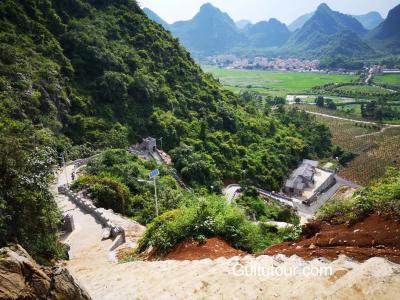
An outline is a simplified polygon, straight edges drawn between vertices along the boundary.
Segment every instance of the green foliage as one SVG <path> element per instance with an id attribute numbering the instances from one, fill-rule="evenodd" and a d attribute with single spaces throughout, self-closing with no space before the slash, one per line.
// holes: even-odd
<path id="1" fill-rule="evenodd" d="M 136 156 L 130 154 L 125 150 L 108 150 L 89 162 L 85 170 L 87 175 L 79 178 L 74 183 L 72 187 L 77 190 L 86 190 L 95 201 L 96 206 L 113 209 L 115 211 L 126 215 L 132 217 L 141 223 L 146 224 L 150 222 L 155 216 L 154 187 L 152 182 L 148 183 L 138 182 L 139 178 L 147 180 L 149 172 L 156 168 L 160 168 L 161 173 L 157 180 L 159 209 L 160 213 L 176 208 L 186 197 L 185 192 L 177 184 L 175 180 L 169 175 L 170 171 L 166 166 L 157 166 L 154 161 L 143 161 Z"/>
<path id="2" fill-rule="evenodd" d="M 53 168 L 56 156 L 54 150 L 45 144 L 46 140 L 29 124 L 3 118 L 0 121 L 0 232 L 0 248 L 11 242 L 19 243 L 24 247 L 37 259 L 45 260 L 62 256 L 63 249 L 59 243 L 56 231 L 60 218 L 50 187 L 53 177 Z"/>
<path id="3" fill-rule="evenodd" d="M 243 196 L 236 200 L 236 204 L 240 207 L 243 208 L 246 214 L 250 218 L 254 218 L 258 221 L 273 221 L 284 222 L 299 225 L 299 218 L 288 208 L 280 205 L 274 202 L 266 202 L 266 200 L 261 198 L 256 194 L 252 195 L 245 192 Z"/>
<path id="4" fill-rule="evenodd" d="M 145 233 L 139 243 L 138 251 L 143 252 L 151 246 L 155 248 L 158 255 L 166 254 L 170 250 L 178 243 L 190 237 L 194 237 L 199 240 L 204 240 L 205 237 L 219 236 L 235 247 L 246 251 L 255 252 L 263 250 L 268 246 L 282 240 L 278 233 L 265 230 L 261 226 L 254 224 L 247 220 L 242 211 L 236 207 L 228 205 L 223 198 L 216 196 L 209 196 L 209 197 L 197 199 L 190 199 L 185 205 L 178 209 L 167 212 L 155 219 L 149 224 Z"/>
<path id="5" fill-rule="evenodd" d="M 77 179 L 73 184 L 71 188 L 78 190 L 85 190 L 90 194 L 92 199 L 94 199 L 94 203 L 96 206 L 114 210 L 116 212 L 124 214 L 129 209 L 128 205 L 129 195 L 129 191 L 127 187 L 123 184 L 112 178 L 92 176 L 83 176 Z"/>
<path id="6" fill-rule="evenodd" d="M 138 142 L 145 136 L 164 137 L 165 149 L 172 153 L 178 171 L 195 187 L 220 188 L 224 178 L 240 178 L 243 169 L 248 169 L 247 179 L 265 188 L 277 188 L 289 168 L 303 157 L 325 155 L 330 146 L 326 128 L 315 123 L 314 119 L 297 111 L 285 112 L 282 107 L 272 114 L 266 104 L 260 105 L 254 100 L 243 106 L 238 97 L 226 91 L 209 75 L 203 73 L 190 56 L 169 33 L 147 18 L 134 0 L 103 1 L 65 0 L 37 0 L 23 1 L 3 0 L 0 4 L 0 90 L 1 175 L 0 220 L 1 245 L 16 240 L 36 254 L 57 254 L 56 227 L 59 218 L 56 206 L 48 190 L 51 171 L 50 163 L 63 151 L 67 159 L 89 156 L 101 149 L 124 148 L 130 143 Z M 89 166 L 86 187 L 83 178 L 77 184 L 89 190 L 101 205 L 115 209 L 146 223 L 154 219 L 153 186 L 137 183 L 137 176 L 146 176 L 155 163 L 140 163 L 138 159 L 119 152 L 110 152 Z M 163 170 L 160 179 L 160 212 L 177 208 L 186 197 L 169 175 L 169 170 Z"/>
<path id="7" fill-rule="evenodd" d="M 320 220 L 331 221 L 342 223 L 349 221 L 356 221 L 366 217 L 372 213 L 385 214 L 396 216 L 398 219 L 400 216 L 400 172 L 398 169 L 390 168 L 385 177 L 371 184 L 367 187 L 362 189 L 351 198 L 346 200 L 338 199 L 323 206 L 316 217 Z"/>
<path id="8" fill-rule="evenodd" d="M 325 103 L 325 101 L 324 97 L 320 96 L 319 96 L 315 98 L 315 102 L 317 106 L 322 107 L 324 107 Z"/>

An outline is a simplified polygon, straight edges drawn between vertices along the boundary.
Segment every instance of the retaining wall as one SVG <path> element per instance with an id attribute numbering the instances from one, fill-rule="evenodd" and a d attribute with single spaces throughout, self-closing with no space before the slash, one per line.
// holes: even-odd
<path id="1" fill-rule="evenodd" d="M 79 207 L 88 213 L 89 213 L 99 222 L 105 227 L 109 227 L 111 230 L 112 237 L 117 237 L 120 243 L 119 245 L 125 242 L 125 230 L 121 227 L 114 224 L 106 217 L 104 208 L 98 208 L 89 200 L 82 197 L 78 195 L 67 187 L 66 185 L 58 186 L 58 191 L 63 194 L 67 196 Z M 122 238 L 122 243 L 121 241 Z"/>

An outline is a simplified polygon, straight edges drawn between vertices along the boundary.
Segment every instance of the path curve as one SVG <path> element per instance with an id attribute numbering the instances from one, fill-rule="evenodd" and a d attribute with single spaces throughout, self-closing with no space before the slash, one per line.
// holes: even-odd
<path id="1" fill-rule="evenodd" d="M 400 125 L 396 125 L 390 124 L 380 123 L 369 121 L 365 121 L 347 118 L 330 115 L 322 113 L 313 112 L 311 111 L 306 110 L 304 111 L 310 114 L 325 117 L 330 118 L 347 121 L 364 124 L 367 124 L 381 126 L 385 126 L 391 128 L 400 128 Z"/>

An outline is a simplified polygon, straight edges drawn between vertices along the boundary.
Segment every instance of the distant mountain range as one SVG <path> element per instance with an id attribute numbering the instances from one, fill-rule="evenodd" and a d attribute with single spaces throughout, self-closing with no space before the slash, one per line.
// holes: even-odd
<path id="1" fill-rule="evenodd" d="M 206 55 L 218 54 L 228 50 L 236 46 L 245 45 L 245 38 L 236 26 L 235 22 L 230 17 L 227 13 L 224 13 L 210 4 L 203 4 L 198 12 L 193 19 L 186 21 L 179 21 L 169 26 L 174 36 L 178 37 L 185 46 L 193 53 L 201 56 Z"/>
<path id="2" fill-rule="evenodd" d="M 291 33 L 285 24 L 280 22 L 276 19 L 271 19 L 268 21 L 262 21 L 257 23 L 253 25 L 247 25 L 245 32 L 246 38 L 248 39 L 250 47 L 259 48 L 264 48 L 282 46 L 289 38 Z"/>
<path id="3" fill-rule="evenodd" d="M 373 30 L 369 33 L 368 38 L 370 44 L 377 49 L 384 51 L 388 51 L 393 54 L 400 54 L 400 4 L 390 11 L 386 20 L 381 23 L 377 28 Z"/>
<path id="4" fill-rule="evenodd" d="M 293 32 L 297 30 L 298 29 L 302 28 L 307 21 L 314 15 L 314 12 L 306 14 L 305 14 L 299 17 L 288 26 L 289 30 Z"/>
<path id="5" fill-rule="evenodd" d="M 243 54 L 250 53 L 255 49 L 259 53 L 273 53 L 277 55 L 291 55 L 316 58 L 327 57 L 345 57 L 349 58 L 360 57 L 382 54 L 400 53 L 400 5 L 391 10 L 385 21 L 378 12 L 373 12 L 363 15 L 353 16 L 334 11 L 324 3 L 319 6 L 315 12 L 301 16 L 288 26 L 275 19 L 260 22 L 253 24 L 247 20 L 242 20 L 235 23 L 229 15 L 210 4 L 204 4 L 196 15 L 190 20 L 176 22 L 170 25 L 149 9 L 144 9 L 145 13 L 153 20 L 172 32 L 174 36 L 180 39 L 181 43 L 189 49 L 194 56 L 199 58 L 211 55 L 228 54 L 233 51 Z"/>
<path id="6" fill-rule="evenodd" d="M 170 25 L 164 20 L 154 12 L 148 8 L 143 8 L 143 12 L 148 16 L 148 18 L 161 25 L 166 29 L 170 29 L 169 28 Z"/>
<path id="7" fill-rule="evenodd" d="M 363 15 L 352 15 L 352 17 L 356 18 L 364 27 L 365 29 L 370 30 L 375 28 L 380 24 L 382 23 L 384 19 L 382 17 L 378 12 L 374 11 Z M 313 12 L 301 16 L 294 21 L 288 26 L 289 30 L 293 32 L 302 27 L 303 27 L 306 22 L 313 16 L 315 12 Z"/>
<path id="8" fill-rule="evenodd" d="M 240 29 L 247 29 L 245 28 L 252 25 L 252 22 L 248 20 L 240 20 L 235 23 L 239 30 Z"/>
<path id="9" fill-rule="evenodd" d="M 307 52 L 312 53 L 317 56 L 324 55 L 334 55 L 357 56 L 364 54 L 369 54 L 373 51 L 360 37 L 367 35 L 367 30 L 354 17 L 331 10 L 326 4 L 321 4 L 312 16 L 301 28 L 294 32 L 284 47 L 295 52 Z"/>

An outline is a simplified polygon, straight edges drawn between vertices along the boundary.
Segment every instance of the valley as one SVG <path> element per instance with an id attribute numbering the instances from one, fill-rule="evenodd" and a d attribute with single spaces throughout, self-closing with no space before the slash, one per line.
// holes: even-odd
<path id="1" fill-rule="evenodd" d="M 287 94 L 293 94 L 297 93 L 301 94 L 306 93 L 311 93 L 312 88 L 318 86 L 333 83 L 347 83 L 358 79 L 356 75 L 329 74 L 309 72 L 286 72 L 278 71 L 274 72 L 253 70 L 229 69 L 225 69 L 209 66 L 203 66 L 204 71 L 210 73 L 216 78 L 228 89 L 236 93 L 247 90 L 266 95 L 270 95 L 286 97 Z"/>
<path id="2" fill-rule="evenodd" d="M 400 38 L 399 33 L 400 5 L 369 0 L 370 13 L 354 9 L 349 1 L 342 6 L 304 1 L 297 7 L 290 1 L 293 11 L 281 7 L 290 0 L 257 0 L 258 6 L 231 0 L 219 8 L 213 3 L 187 1 L 178 6 L 167 0 L 1 0 L 0 5 L 0 299 L 47 299 L 51 300 L 130 299 L 393 299 L 400 291 L 400 198 Z M 260 11 L 275 1 L 278 5 L 275 9 Z M 157 15 L 158 8 L 168 21 Z"/>
<path id="3" fill-rule="evenodd" d="M 302 110 L 317 114 L 316 119 L 329 127 L 332 137 L 332 142 L 343 149 L 354 154 L 354 158 L 340 169 L 339 175 L 363 186 L 381 177 L 388 166 L 400 167 L 400 157 L 398 153 L 400 146 L 400 121 L 400 113 L 392 119 L 379 120 L 372 118 L 365 118 L 362 114 L 362 106 L 375 101 L 380 97 L 389 97 L 389 107 L 394 111 L 400 111 L 399 92 L 385 89 L 385 87 L 360 84 L 360 75 L 324 74 L 309 72 L 275 72 L 251 70 L 225 69 L 207 66 L 203 66 L 204 71 L 212 73 L 228 89 L 236 93 L 241 93 L 248 91 L 255 93 L 266 99 L 270 97 L 284 97 L 288 103 Z M 395 88 L 400 84 L 400 74 L 375 75 L 372 80 L 379 85 L 389 84 Z M 322 95 L 327 99 L 331 99 L 336 109 L 331 109 L 316 105 L 316 98 Z M 326 116 L 333 116 L 333 119 Z M 298 103 L 294 100 L 298 98 Z"/>

